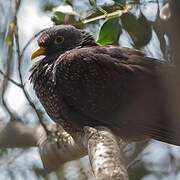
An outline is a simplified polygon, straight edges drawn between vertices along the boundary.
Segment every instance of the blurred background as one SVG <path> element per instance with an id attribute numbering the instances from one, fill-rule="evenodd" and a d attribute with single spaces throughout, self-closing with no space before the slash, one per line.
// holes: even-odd
<path id="1" fill-rule="evenodd" d="M 89 163 L 88 156 L 79 160 L 67 163 L 63 166 L 58 171 L 47 174 L 43 167 L 38 150 L 33 140 L 35 134 L 32 132 L 37 132 L 39 122 L 38 118 L 41 117 L 48 123 L 53 123 L 46 114 L 35 95 L 31 84 L 28 79 L 30 74 L 29 70 L 32 64 L 30 58 L 33 51 L 38 48 L 36 40 L 38 36 L 38 32 L 55 24 L 71 24 L 79 28 L 85 29 L 93 34 L 100 44 L 110 44 L 119 45 L 142 50 L 146 52 L 147 56 L 157 58 L 166 61 L 173 62 L 172 58 L 166 22 L 170 15 L 168 9 L 168 7 L 163 15 L 161 10 L 167 5 L 165 0 L 85 0 L 81 1 L 75 0 L 0 0 L 0 73 L 0 171 L 0 179 L 13 180 L 29 179 L 34 180 L 41 179 L 52 180 L 61 179 L 73 180 L 78 179 L 82 180 L 93 179 Z M 180 148 L 176 146 L 166 144 L 158 141 L 151 140 L 142 144 L 131 143 L 127 147 L 127 151 L 129 156 L 136 154 L 135 160 L 128 168 L 129 175 L 131 180 L 171 180 L 180 179 Z M 129 6 L 128 12 L 119 17 L 115 16 L 109 19 L 96 18 L 99 16 L 127 8 L 127 1 Z M 22 131 L 29 132 L 28 142 Z M 20 135 L 16 132 L 19 131 Z M 33 137 L 32 140 L 29 136 Z"/>

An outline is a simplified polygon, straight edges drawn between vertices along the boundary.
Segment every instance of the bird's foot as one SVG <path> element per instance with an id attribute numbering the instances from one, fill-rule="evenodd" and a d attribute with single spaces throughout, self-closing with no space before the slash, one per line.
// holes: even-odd
<path id="1" fill-rule="evenodd" d="M 65 149 L 68 145 L 72 145 L 74 142 L 74 141 L 70 134 L 69 134 L 65 131 L 61 132 L 62 133 L 58 132 L 57 133 L 57 142 L 58 148 L 60 148 L 65 147 Z"/>
<path id="2" fill-rule="evenodd" d="M 57 144 L 58 149 L 59 148 L 63 148 L 63 147 L 65 148 L 70 145 L 74 144 L 74 141 L 70 134 L 69 134 L 60 126 L 56 124 L 56 129 L 53 130 L 55 131 L 51 131 L 51 133 L 48 137 L 48 138 L 52 143 Z"/>

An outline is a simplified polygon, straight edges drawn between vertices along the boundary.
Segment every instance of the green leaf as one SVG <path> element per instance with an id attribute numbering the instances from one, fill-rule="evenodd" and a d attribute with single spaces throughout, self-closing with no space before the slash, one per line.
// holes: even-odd
<path id="1" fill-rule="evenodd" d="M 52 17 L 51 18 L 51 19 L 54 23 L 55 25 L 64 24 L 69 24 L 73 25 L 77 28 L 81 29 L 84 28 L 85 25 L 83 23 L 79 23 L 81 22 L 75 17 L 80 17 L 77 14 L 73 13 L 66 13 L 59 11 L 55 11 Z"/>
<path id="2" fill-rule="evenodd" d="M 148 175 L 152 174 L 152 171 L 150 171 L 146 168 L 145 164 L 141 163 L 138 164 L 134 166 L 130 169 L 128 169 L 129 179 L 132 180 L 137 180 L 144 179 L 142 178 Z"/>
<path id="3" fill-rule="evenodd" d="M 55 12 L 51 18 L 51 20 L 56 24 L 54 25 L 63 24 L 74 24 L 76 23 L 76 19 L 75 16 L 77 15 L 70 13 L 66 13 L 59 11 L 55 11 Z"/>
<path id="4" fill-rule="evenodd" d="M 90 5 L 92 6 L 96 6 L 96 0 L 89 0 Z"/>
<path id="5" fill-rule="evenodd" d="M 1 148 L 0 151 L 0 157 L 3 156 L 3 155 L 8 153 L 8 150 L 5 148 Z"/>
<path id="6" fill-rule="evenodd" d="M 33 170 L 37 177 L 44 177 L 44 179 L 47 175 L 47 172 L 42 168 L 37 167 L 33 167 Z"/>
<path id="7" fill-rule="evenodd" d="M 141 12 L 141 14 L 137 20 L 136 16 L 131 13 L 126 13 L 121 16 L 122 27 L 127 31 L 131 38 L 136 48 L 140 48 L 143 47 L 148 44 L 152 37 L 152 30 L 151 26 L 144 15 Z"/>
<path id="8" fill-rule="evenodd" d="M 51 19 L 56 25 L 59 24 L 63 24 L 64 22 L 64 21 L 66 14 L 62 12 L 58 11 L 56 11 L 51 18 Z"/>
<path id="9" fill-rule="evenodd" d="M 105 21 L 102 25 L 100 29 L 97 41 L 96 41 L 97 43 L 105 45 L 106 44 L 113 44 L 117 43 L 117 42 L 119 38 L 119 36 L 122 32 L 121 25 L 120 27 L 119 21 L 119 17 L 112 17 L 114 18 L 110 18 L 106 20 Z"/>
<path id="10" fill-rule="evenodd" d="M 96 17 L 105 14 L 103 12 L 96 8 L 94 8 L 92 9 L 87 12 L 86 19 L 88 19 Z M 109 5 L 111 6 L 104 5 L 106 6 L 102 6 L 102 9 L 106 11 L 107 13 L 111 13 L 116 11 L 117 10 L 123 9 L 117 5 Z"/>
<path id="11" fill-rule="evenodd" d="M 124 7 L 126 3 L 126 0 L 113 0 L 115 3 L 119 4 L 119 5 Z"/>
<path id="12" fill-rule="evenodd" d="M 52 4 L 48 4 L 43 7 L 43 11 L 45 11 L 52 12 L 52 11 L 55 7 L 56 6 Z"/>

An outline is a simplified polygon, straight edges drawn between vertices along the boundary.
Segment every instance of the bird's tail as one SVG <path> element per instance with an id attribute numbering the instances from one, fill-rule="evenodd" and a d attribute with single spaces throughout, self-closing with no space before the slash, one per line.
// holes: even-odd
<path id="1" fill-rule="evenodd" d="M 158 123 L 157 122 L 153 125 L 149 125 L 148 127 L 144 128 L 142 128 L 144 132 L 143 133 L 143 134 L 148 136 L 154 139 L 167 143 L 175 145 L 180 146 L 180 118 L 174 120 L 170 119 L 164 119 Z"/>

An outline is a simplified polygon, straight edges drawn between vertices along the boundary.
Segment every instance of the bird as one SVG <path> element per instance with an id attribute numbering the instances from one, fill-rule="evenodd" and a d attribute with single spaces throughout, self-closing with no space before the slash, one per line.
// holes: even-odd
<path id="1" fill-rule="evenodd" d="M 84 126 L 96 127 L 97 126 L 103 126 L 107 127 L 116 135 L 128 141 L 139 141 L 150 138 L 176 145 L 180 145 L 180 136 L 179 132 L 180 122 L 172 118 L 169 110 L 170 104 L 167 99 L 168 95 L 165 86 L 166 81 L 170 79 L 175 79 L 175 66 L 165 61 L 147 57 L 144 52 L 132 48 L 110 45 L 103 45 L 97 44 L 92 34 L 84 30 L 78 29 L 71 25 L 55 25 L 43 31 L 37 42 L 39 47 L 32 55 L 31 58 L 33 60 L 37 57 L 43 55 L 44 57 L 34 63 L 30 70 L 31 73 L 30 78 L 37 96 L 50 118 L 55 122 L 59 124 L 70 134 L 82 131 Z"/>

